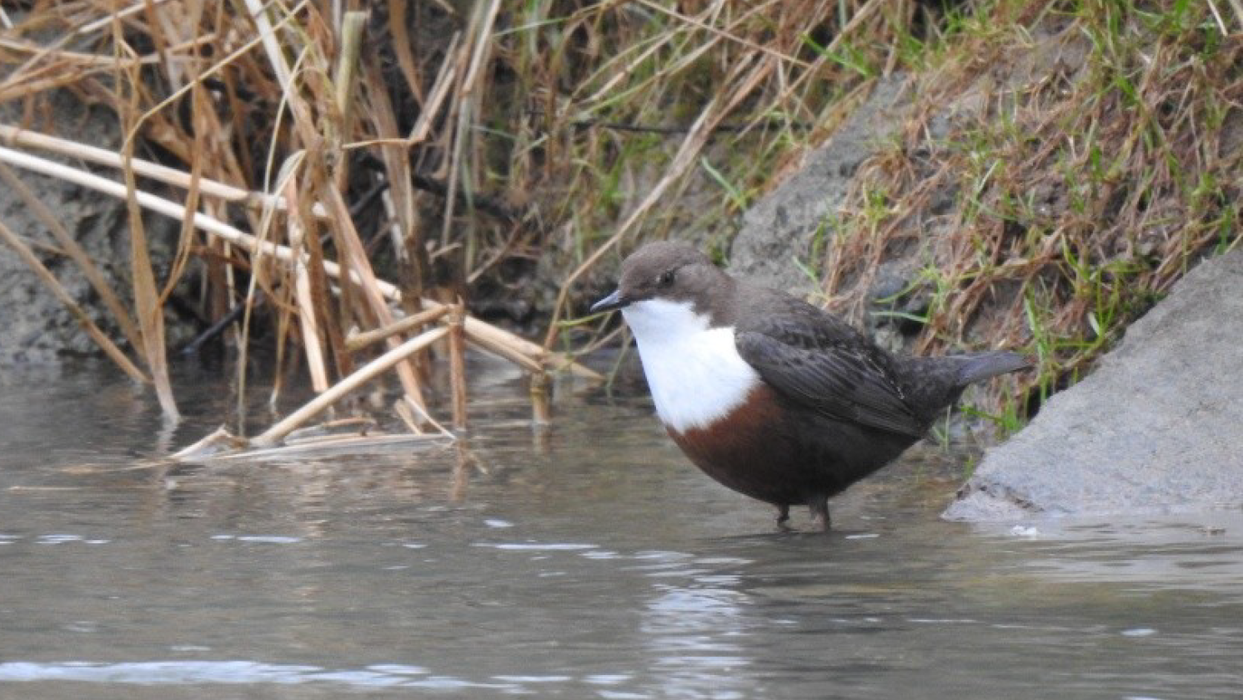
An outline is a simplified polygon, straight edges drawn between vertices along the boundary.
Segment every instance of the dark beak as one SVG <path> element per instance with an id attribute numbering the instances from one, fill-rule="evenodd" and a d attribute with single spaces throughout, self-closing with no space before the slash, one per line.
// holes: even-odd
<path id="1" fill-rule="evenodd" d="M 631 302 L 623 296 L 620 289 L 618 289 L 593 304 L 590 309 L 591 313 L 596 313 L 615 310 L 626 306 Z"/>

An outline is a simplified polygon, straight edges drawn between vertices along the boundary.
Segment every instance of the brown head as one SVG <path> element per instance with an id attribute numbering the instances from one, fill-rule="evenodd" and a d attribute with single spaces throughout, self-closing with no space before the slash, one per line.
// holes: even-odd
<path id="1" fill-rule="evenodd" d="M 708 257 L 688 244 L 670 241 L 647 243 L 624 260 L 617 290 L 590 307 L 593 312 L 621 309 L 640 302 L 654 299 L 691 305 L 695 313 L 716 318 L 721 316 L 720 306 L 732 290 L 733 281 L 728 275 L 711 263 Z"/>

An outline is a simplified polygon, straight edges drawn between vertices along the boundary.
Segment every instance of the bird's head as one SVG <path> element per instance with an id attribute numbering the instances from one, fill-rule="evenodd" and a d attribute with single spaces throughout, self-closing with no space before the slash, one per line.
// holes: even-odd
<path id="1" fill-rule="evenodd" d="M 590 309 L 594 312 L 622 309 L 654 300 L 688 306 L 701 314 L 708 314 L 713 295 L 721 292 L 730 279 L 696 248 L 683 243 L 665 241 L 646 244 L 623 261 L 618 288 L 614 292 L 596 302 Z"/>

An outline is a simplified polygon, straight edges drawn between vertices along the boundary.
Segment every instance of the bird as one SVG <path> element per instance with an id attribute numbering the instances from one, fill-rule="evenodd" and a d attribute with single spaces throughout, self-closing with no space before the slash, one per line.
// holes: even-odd
<path id="1" fill-rule="evenodd" d="M 1030 359 L 1013 351 L 932 357 L 892 355 L 841 318 L 784 292 L 748 283 L 729 275 L 691 244 L 661 240 L 644 245 L 623 260 L 617 289 L 590 306 L 593 313 L 619 310 L 634 337 L 657 414 L 670 437 L 695 466 L 724 486 L 777 507 L 777 527 L 789 531 L 790 506 L 807 505 L 814 530 L 831 529 L 828 499 L 892 461 L 921 437 L 970 384 L 1030 367 Z"/>

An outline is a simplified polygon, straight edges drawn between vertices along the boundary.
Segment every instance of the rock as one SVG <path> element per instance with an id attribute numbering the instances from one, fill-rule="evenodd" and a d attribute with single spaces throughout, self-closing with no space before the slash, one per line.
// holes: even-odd
<path id="1" fill-rule="evenodd" d="M 815 283 L 800 270 L 795 260 L 807 260 L 817 228 L 833 225 L 832 220 L 845 197 L 857 167 L 878 150 L 887 134 L 897 129 L 905 115 L 908 104 L 902 90 L 905 78 L 894 76 L 878 82 L 870 97 L 847 118 L 828 143 L 810 154 L 804 166 L 781 185 L 753 205 L 743 216 L 741 229 L 733 241 L 730 256 L 730 271 L 756 283 L 801 295 L 813 290 Z"/>
<path id="2" fill-rule="evenodd" d="M 891 326 L 908 336 L 917 336 L 922 329 L 922 323 L 892 314 L 896 313 L 912 317 L 924 316 L 931 302 L 933 291 L 930 285 L 920 280 L 920 271 L 916 264 L 919 260 L 913 254 L 904 257 L 886 261 L 879 265 L 866 297 L 868 306 L 874 311 L 867 316 L 868 331 L 877 332 L 882 326 Z"/>
<path id="3" fill-rule="evenodd" d="M 1243 504 L 1243 394 L 1240 390 L 1243 364 L 1243 252 L 1242 248 L 1202 263 L 1176 285 L 1170 295 L 1128 329 L 1122 345 L 1104 357 L 1096 371 L 1080 383 L 1052 397 L 1029 426 L 1005 444 L 990 451 L 943 517 L 963 521 L 1002 520 L 1049 515 L 1089 516 L 1202 510 Z"/>

